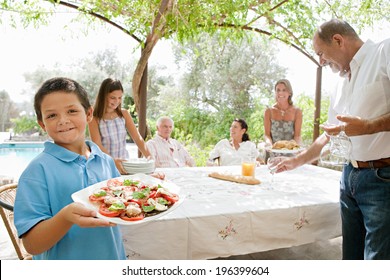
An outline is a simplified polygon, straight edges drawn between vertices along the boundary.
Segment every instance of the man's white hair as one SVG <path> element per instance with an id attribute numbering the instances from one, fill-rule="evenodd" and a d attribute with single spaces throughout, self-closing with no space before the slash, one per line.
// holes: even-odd
<path id="1" fill-rule="evenodd" d="M 173 127 L 174 125 L 174 121 L 169 117 L 167 116 L 163 116 L 159 118 L 156 123 L 156 126 L 159 127 L 163 121 L 169 120 L 172 124 Z"/>

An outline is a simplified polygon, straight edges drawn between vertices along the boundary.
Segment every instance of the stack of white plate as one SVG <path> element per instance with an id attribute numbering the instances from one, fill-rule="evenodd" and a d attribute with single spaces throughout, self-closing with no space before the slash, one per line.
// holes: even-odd
<path id="1" fill-rule="evenodd" d="M 130 174 L 142 173 L 147 174 L 153 173 L 155 169 L 155 164 L 154 160 L 150 160 L 143 158 L 133 158 L 135 159 L 130 159 L 127 161 L 122 162 L 124 169 Z"/>

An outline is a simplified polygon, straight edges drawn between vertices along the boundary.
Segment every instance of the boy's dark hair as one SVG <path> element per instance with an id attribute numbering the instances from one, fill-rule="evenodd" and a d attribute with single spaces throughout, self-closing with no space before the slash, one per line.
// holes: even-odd
<path id="1" fill-rule="evenodd" d="M 73 80 L 68 78 L 60 77 L 55 77 L 44 82 L 35 95 L 34 100 L 34 107 L 37 117 L 37 121 L 42 121 L 42 116 L 41 105 L 44 98 L 47 95 L 54 92 L 63 92 L 72 94 L 76 94 L 86 113 L 91 106 L 89 100 L 88 95 L 86 91 L 80 84 Z"/>

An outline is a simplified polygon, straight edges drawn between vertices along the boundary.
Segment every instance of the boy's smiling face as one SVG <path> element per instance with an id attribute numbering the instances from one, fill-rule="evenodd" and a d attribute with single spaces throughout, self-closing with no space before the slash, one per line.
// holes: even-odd
<path id="1" fill-rule="evenodd" d="M 93 110 L 92 107 L 86 112 L 76 94 L 63 92 L 59 91 L 60 92 L 54 92 L 47 95 L 43 98 L 41 105 L 42 121 L 38 121 L 39 125 L 45 130 L 55 143 L 79 154 L 79 148 L 85 145 L 85 132 L 87 124 L 92 118 L 92 114 Z"/>

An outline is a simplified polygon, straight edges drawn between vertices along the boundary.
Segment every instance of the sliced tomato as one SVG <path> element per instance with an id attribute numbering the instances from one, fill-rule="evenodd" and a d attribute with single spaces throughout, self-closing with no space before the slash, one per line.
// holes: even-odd
<path id="1" fill-rule="evenodd" d="M 117 179 L 109 179 L 107 182 L 107 186 L 109 187 L 122 186 L 123 184 L 123 182 Z"/>
<path id="2" fill-rule="evenodd" d="M 140 206 L 142 206 L 143 201 L 139 199 L 131 199 L 130 202 L 132 202 L 136 203 Z"/>
<path id="3" fill-rule="evenodd" d="M 150 191 L 149 196 L 149 198 L 156 198 L 157 191 L 153 190 L 154 191 Z"/>
<path id="4" fill-rule="evenodd" d="M 89 200 L 92 202 L 97 202 L 104 201 L 105 196 L 96 196 L 92 194 L 92 195 L 89 196 Z"/>
<path id="5" fill-rule="evenodd" d="M 126 221 L 138 221 L 144 219 L 144 214 L 141 213 L 140 215 L 133 217 L 128 217 L 126 214 L 126 212 L 122 212 L 120 215 L 120 218 Z"/>
<path id="6" fill-rule="evenodd" d="M 105 203 L 102 203 L 99 208 L 99 212 L 100 214 L 105 216 L 108 217 L 116 217 L 120 215 L 123 211 L 124 210 L 118 211 L 113 211 L 109 210 L 109 209 Z"/>
<path id="7" fill-rule="evenodd" d="M 177 202 L 179 200 L 179 196 L 175 194 L 172 194 L 172 196 L 169 196 L 165 194 L 161 194 L 161 198 L 162 197 L 168 201 L 169 202 L 173 204 Z"/>
<path id="8" fill-rule="evenodd" d="M 125 191 L 129 191 L 133 192 L 138 191 L 138 188 L 134 186 L 124 186 L 123 189 Z"/>

